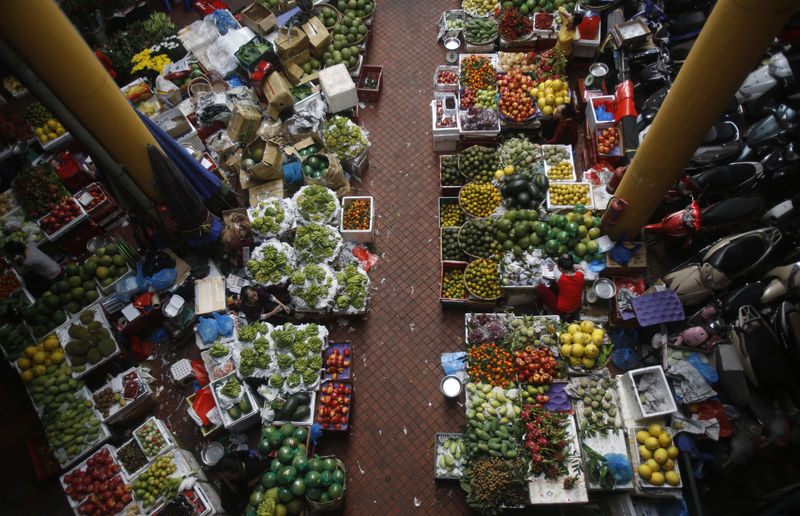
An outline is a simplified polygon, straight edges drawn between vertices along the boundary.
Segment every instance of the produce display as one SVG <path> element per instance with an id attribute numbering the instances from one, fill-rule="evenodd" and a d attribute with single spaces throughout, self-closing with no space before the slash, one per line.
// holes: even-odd
<path id="1" fill-rule="evenodd" d="M 470 294 L 480 299 L 495 299 L 502 295 L 498 271 L 498 261 L 490 259 L 481 258 L 470 263 L 465 272 L 465 281 L 467 289 Z"/>
<path id="2" fill-rule="evenodd" d="M 4 298 L 21 288 L 21 284 L 16 274 L 12 271 L 8 271 L 0 275 L 0 299 Z"/>
<path id="3" fill-rule="evenodd" d="M 69 388 L 63 391 L 60 384 L 57 388 L 64 396 L 61 402 L 53 402 L 50 406 L 56 403 L 56 408 L 47 410 L 41 416 L 42 423 L 51 448 L 62 465 L 66 464 L 94 445 L 100 438 L 105 437 L 101 432 L 106 432 L 95 412 L 91 408 L 91 401 L 75 395 L 70 391 L 75 384 L 68 381 Z M 52 386 L 47 388 L 49 393 L 53 393 Z M 64 370 L 63 376 L 68 376 Z"/>
<path id="4" fill-rule="evenodd" d="M 64 347 L 69 361 L 73 368 L 85 367 L 89 368 L 118 351 L 117 344 L 107 327 L 105 322 L 98 319 L 94 310 L 85 310 L 80 315 L 78 319 L 74 320 L 65 332 L 69 340 Z"/>
<path id="5" fill-rule="evenodd" d="M 505 74 L 498 74 L 497 85 L 500 96 L 497 102 L 501 114 L 516 123 L 521 123 L 533 117 L 537 111 L 532 96 L 529 92 L 533 91 L 533 82 L 529 76 L 520 71 L 512 71 Z"/>
<path id="6" fill-rule="evenodd" d="M 321 385 L 316 417 L 316 421 L 321 425 L 323 429 L 344 430 L 348 429 L 349 412 L 351 407 L 352 395 L 352 388 L 350 384 L 338 382 L 328 382 Z"/>
<path id="7" fill-rule="evenodd" d="M 368 230 L 371 225 L 371 201 L 368 199 L 354 199 L 343 206 L 342 228 L 345 230 L 357 230 L 361 231 Z"/>
<path id="8" fill-rule="evenodd" d="M 123 398 L 121 397 L 119 393 L 114 393 L 111 387 L 107 387 L 102 390 L 94 394 L 93 395 L 94 406 L 102 415 L 104 419 L 108 418 L 111 408 L 114 404 L 118 404 L 119 406 L 123 406 L 128 402 Z"/>
<path id="9" fill-rule="evenodd" d="M 460 69 L 459 78 L 462 88 L 470 90 L 495 89 L 495 75 L 494 66 L 490 58 L 485 56 L 471 55 L 462 60 L 460 64 Z"/>
<path id="10" fill-rule="evenodd" d="M 503 39 L 511 41 L 522 39 L 530 35 L 533 29 L 533 24 L 527 12 L 518 11 L 513 7 L 504 8 L 500 15 L 498 32 Z"/>
<path id="11" fill-rule="evenodd" d="M 353 68 L 357 66 L 360 52 L 358 46 L 353 45 L 362 39 L 366 33 L 366 26 L 362 24 L 357 26 L 354 34 L 352 27 L 346 26 L 342 22 L 333 29 L 331 37 L 332 42 L 325 50 L 321 58 L 323 64 L 327 67 L 342 63 L 348 68 Z M 359 27 L 363 27 L 365 32 L 361 35 Z M 360 23 L 351 18 L 347 18 L 357 24 Z"/>
<path id="12" fill-rule="evenodd" d="M 565 372 L 559 361 L 548 347 L 540 348 L 535 348 L 532 346 L 526 346 L 523 350 L 514 350 L 514 360 L 517 377 L 520 383 L 529 383 L 537 386 L 549 384 L 554 379 L 565 377 Z M 542 402 L 546 403 L 549 399 L 542 398 Z M 535 401 L 540 402 L 539 398 Z"/>
<path id="13" fill-rule="evenodd" d="M 256 37 L 243 45 L 236 51 L 236 55 L 243 64 L 248 67 L 253 67 L 261 57 L 269 52 L 274 52 L 273 47 L 271 43 L 259 37 Z"/>
<path id="14" fill-rule="evenodd" d="M 288 396 L 284 399 L 277 397 L 271 402 L 271 407 L 275 412 L 274 421 L 309 421 L 312 416 L 312 407 L 310 406 L 312 399 L 309 392 L 301 391 Z M 273 386 L 272 376 L 269 383 Z"/>
<path id="15" fill-rule="evenodd" d="M 32 304 L 22 289 L 18 289 L 0 300 L 0 342 L 6 358 L 10 360 L 16 360 L 22 356 L 26 348 L 31 345 L 32 341 L 27 329 L 20 316 L 21 311 Z M 33 371 L 23 377 L 23 381 L 32 380 Z M 56 345 L 59 342 L 56 337 Z"/>
<path id="16" fill-rule="evenodd" d="M 530 96 L 536 98 L 537 105 L 541 111 L 543 116 L 550 116 L 557 107 L 570 102 L 568 83 L 560 78 L 541 80 L 542 75 L 540 74 L 538 83 L 530 82 L 533 87 L 530 91 Z M 542 65 L 541 70 L 550 70 L 549 65 Z M 542 71 L 543 75 L 551 72 Z"/>
<path id="17" fill-rule="evenodd" d="M 264 456 L 270 456 L 283 446 L 295 447 L 299 449 L 305 449 L 308 436 L 308 428 L 300 426 L 296 426 L 290 423 L 287 423 L 280 426 L 269 425 L 262 428 L 262 437 L 258 447 L 260 453 Z"/>
<path id="18" fill-rule="evenodd" d="M 598 150 L 600 154 L 610 154 L 620 143 L 618 130 L 614 127 L 605 129 L 598 130 L 597 134 Z"/>
<path id="19" fill-rule="evenodd" d="M 460 478 L 461 472 L 467 461 L 467 456 L 464 439 L 453 434 L 449 436 L 438 434 L 437 437 L 435 453 L 436 476 L 440 478 Z"/>
<path id="20" fill-rule="evenodd" d="M 293 198 L 297 213 L 303 221 L 314 223 L 328 223 L 334 220 L 338 207 L 338 203 L 332 191 L 325 187 L 318 185 L 310 185 L 302 188 Z"/>
<path id="21" fill-rule="evenodd" d="M 621 428 L 620 419 L 615 401 L 614 391 L 616 387 L 616 380 L 604 378 L 589 377 L 580 379 L 575 393 L 576 397 L 576 412 L 580 414 L 581 427 L 580 432 L 581 437 L 592 436 L 598 434 L 607 434 L 611 432 L 616 432 Z"/>
<path id="22" fill-rule="evenodd" d="M 445 268 L 442 278 L 442 282 L 441 297 L 447 299 L 454 299 L 463 300 L 467 299 L 467 294 L 464 275 L 464 269 L 459 267 L 460 268 Z"/>
<path id="23" fill-rule="evenodd" d="M 443 70 L 438 72 L 436 80 L 437 84 L 456 84 L 458 81 L 458 76 L 453 72 L 449 70 Z"/>
<path id="24" fill-rule="evenodd" d="M 336 297 L 335 306 L 336 310 L 342 311 L 343 310 L 356 312 L 365 310 L 368 295 L 367 290 L 369 283 L 369 279 L 366 273 L 361 268 L 352 264 L 345 267 L 344 270 L 335 274 L 339 288 Z"/>
<path id="25" fill-rule="evenodd" d="M 534 231 L 538 218 L 538 214 L 535 210 L 520 209 L 507 211 L 503 216 L 497 219 L 494 224 L 496 230 L 495 237 L 504 251 L 511 251 L 516 258 L 520 257 L 524 251 L 531 251 L 541 244 L 541 240 Z"/>
<path id="26" fill-rule="evenodd" d="M 471 131 L 499 131 L 500 128 L 498 115 L 496 111 L 496 105 L 492 103 L 492 107 L 488 109 L 481 108 L 474 106 L 465 111 L 460 113 L 460 118 L 462 131 L 470 132 Z"/>
<path id="27" fill-rule="evenodd" d="M 368 17 L 374 12 L 375 3 L 371 0 L 359 0 L 351 1 L 339 0 L 336 5 L 339 10 L 343 13 L 352 13 L 355 17 L 362 18 Z"/>
<path id="28" fill-rule="evenodd" d="M 531 459 L 532 474 L 550 479 L 556 479 L 569 474 L 568 467 L 568 459 L 574 450 L 570 450 L 570 444 L 571 438 L 568 431 L 570 415 L 565 413 L 549 411 L 539 405 L 526 404 L 521 414 L 521 418 L 526 430 L 522 438 L 523 445 Z"/>
<path id="29" fill-rule="evenodd" d="M 15 195 L 23 210 L 29 218 L 38 218 L 43 216 L 53 209 L 64 197 L 69 197 L 69 193 L 64 187 L 55 171 L 48 164 L 41 164 L 34 167 L 22 168 L 12 180 L 12 185 Z"/>
<path id="30" fill-rule="evenodd" d="M 498 69 L 504 72 L 519 71 L 525 73 L 533 72 L 534 67 L 532 64 L 528 63 L 527 54 L 522 52 L 498 52 Z"/>
<path id="31" fill-rule="evenodd" d="M 679 453 L 678 449 L 673 443 L 670 433 L 657 424 L 653 424 L 646 428 L 637 431 L 635 435 L 636 441 L 640 444 L 638 451 L 640 464 L 637 471 L 642 484 L 646 487 L 653 486 L 657 487 L 666 484 L 670 486 L 679 486 L 681 482 L 675 461 Z"/>
<path id="32" fill-rule="evenodd" d="M 494 173 L 498 166 L 498 150 L 476 145 L 466 149 L 459 154 L 459 169 L 463 175 L 470 179 L 480 181 L 491 181 Z"/>
<path id="33" fill-rule="evenodd" d="M 140 475 L 133 483 L 133 491 L 135 499 L 145 508 L 154 506 L 156 502 L 165 498 L 169 499 L 176 494 L 182 480 L 183 479 L 172 476 L 176 471 L 177 467 L 173 459 L 174 457 L 173 452 L 169 454 L 155 458 L 146 471 Z"/>
<path id="34" fill-rule="evenodd" d="M 566 147 L 558 145 L 545 145 L 540 149 L 542 149 L 544 160 L 547 165 L 551 167 L 554 167 L 560 164 L 561 162 L 570 160 L 570 153 Z"/>
<path id="35" fill-rule="evenodd" d="M 444 261 L 467 261 L 467 256 L 464 252 L 459 242 L 458 236 L 460 228 L 443 227 L 441 231 L 441 242 L 442 254 L 441 259 Z"/>
<path id="36" fill-rule="evenodd" d="M 541 284 L 545 283 L 542 272 L 542 265 L 544 265 L 544 258 L 541 249 L 534 249 L 531 251 L 526 251 L 519 247 L 518 256 L 514 256 L 512 246 L 512 252 L 505 252 L 500 262 L 501 283 L 504 287 L 517 286 L 536 287 Z"/>
<path id="37" fill-rule="evenodd" d="M 351 360 L 350 361 L 351 351 L 349 343 L 332 345 L 325 351 L 324 368 L 325 379 L 336 380 L 349 378 L 350 374 Z"/>
<path id="38" fill-rule="evenodd" d="M 541 146 L 532 142 L 527 137 L 519 136 L 506 140 L 498 149 L 501 163 L 506 167 L 509 166 L 513 167 L 512 172 L 518 172 L 528 174 L 532 172 L 539 162 L 542 154 L 541 150 Z M 496 174 L 495 179 L 499 179 Z"/>
<path id="39" fill-rule="evenodd" d="M 538 88 L 540 92 L 543 87 L 547 89 L 546 80 L 559 80 L 562 84 L 566 82 L 566 67 L 568 59 L 564 52 L 556 48 L 552 48 L 533 55 L 529 54 L 529 61 L 534 65 L 533 74 L 533 79 L 538 82 Z M 553 93 L 559 89 L 553 88 Z"/>
<path id="40" fill-rule="evenodd" d="M 42 145 L 54 140 L 66 133 L 66 131 L 59 121 L 39 102 L 35 102 L 26 106 L 23 116 L 28 125 L 34 129 L 34 133 Z"/>
<path id="41" fill-rule="evenodd" d="M 248 208 L 248 218 L 250 222 L 251 229 L 267 238 L 277 236 L 289 230 L 294 223 L 294 217 L 291 206 L 282 199 L 274 198 L 269 198 L 259 202 L 256 206 Z"/>
<path id="42" fill-rule="evenodd" d="M 19 142 L 26 142 L 32 138 L 33 134 L 31 130 L 19 115 L 12 113 L 4 113 L 0 115 L 0 148 L 13 145 Z M 0 209 L 0 215 L 5 214 Z"/>
<path id="43" fill-rule="evenodd" d="M 367 33 L 367 27 L 361 17 L 353 16 L 354 13 L 346 11 L 342 11 L 343 16 L 340 22 L 333 28 L 332 35 L 334 36 L 339 35 L 343 36 L 348 43 L 358 43 L 362 41 Z"/>
<path id="44" fill-rule="evenodd" d="M 90 256 L 78 272 L 79 277 L 90 277 L 94 276 L 103 288 L 109 287 L 114 282 L 129 271 L 125 257 L 120 254 L 120 249 L 115 243 L 109 243 L 107 246 L 97 249 L 94 254 Z M 83 287 L 87 290 L 87 298 L 94 297 L 89 295 L 91 291 L 87 285 Z M 68 308 L 72 313 L 76 312 Z"/>
<path id="45" fill-rule="evenodd" d="M 601 222 L 599 217 L 593 216 L 581 205 L 577 205 L 568 214 L 555 213 L 549 216 L 548 221 L 541 223 L 537 223 L 534 227 L 537 245 L 543 242 L 542 250 L 550 257 L 569 252 L 573 257 L 577 262 L 583 259 L 599 261 L 603 255 L 599 252 L 599 245 L 596 240 L 601 234 Z M 553 187 L 560 186 L 554 183 Z"/>
<path id="46" fill-rule="evenodd" d="M 81 201 L 82 204 L 87 213 L 91 211 L 106 200 L 106 196 L 101 189 L 95 182 L 86 189 L 76 194 L 75 198 Z M 84 204 L 80 197 L 85 193 L 89 194 L 92 199 L 88 204 Z"/>
<path id="47" fill-rule="evenodd" d="M 131 485 L 125 484 L 119 474 L 120 466 L 114 460 L 107 446 L 89 457 L 84 466 L 75 469 L 61 478 L 65 488 L 65 492 L 70 500 L 79 504 L 77 508 L 78 514 L 109 516 L 119 513 L 131 502 Z"/>
<path id="48" fill-rule="evenodd" d="M 338 21 L 339 13 L 332 7 L 323 5 L 318 12 L 318 16 L 320 20 L 327 29 L 331 29 Z"/>
<path id="49" fill-rule="evenodd" d="M 35 366 L 31 369 L 21 369 L 21 375 L 24 382 L 30 384 L 29 391 L 35 405 L 42 409 L 56 410 L 70 395 L 83 387 L 83 381 L 72 378 L 72 369 L 65 364 L 63 363 L 47 366 Z M 32 351 L 34 355 L 44 352 L 34 346 L 26 350 L 26 357 L 20 358 L 18 365 L 22 364 L 23 358 L 27 359 Z M 53 353 L 61 350 L 57 348 Z M 41 355 L 35 358 L 40 359 Z"/>
<path id="50" fill-rule="evenodd" d="M 327 152 L 335 154 L 341 159 L 356 159 L 366 147 L 368 142 L 367 137 L 364 130 L 347 118 L 339 115 L 335 115 L 326 122 L 323 138 Z"/>
<path id="51" fill-rule="evenodd" d="M 90 259 L 87 263 L 81 266 L 74 264 L 65 267 L 63 279 L 53 284 L 51 292 L 43 294 L 43 301 L 56 303 L 51 299 L 57 297 L 59 302 L 57 306 L 61 306 L 73 315 L 77 315 L 81 309 L 97 300 L 99 296 L 95 279 L 98 269 L 106 280 L 112 268 L 104 266 L 98 267 L 99 260 L 95 261 Z M 124 260 L 120 255 L 124 268 L 127 272 Z M 109 262 L 112 257 L 108 257 Z"/>
<path id="52" fill-rule="evenodd" d="M 464 222 L 465 216 L 464 212 L 458 204 L 458 203 L 448 200 L 449 201 L 442 201 L 440 207 L 441 207 L 440 214 L 440 227 L 460 227 Z"/>
<path id="53" fill-rule="evenodd" d="M 338 285 L 337 278 L 329 266 L 310 263 L 292 273 L 289 292 L 300 307 L 319 309 L 326 307 L 334 300 Z"/>
<path id="54" fill-rule="evenodd" d="M 63 324 L 66 320 L 66 316 L 61 301 L 58 296 L 47 292 L 32 305 L 24 308 L 20 311 L 21 318 L 28 324 L 35 338 L 41 338 L 49 331 Z"/>
<path id="55" fill-rule="evenodd" d="M 469 506 L 478 511 L 492 511 L 501 506 L 519 507 L 527 503 L 529 499 L 527 480 L 528 474 L 528 465 L 521 457 L 513 458 L 504 458 L 493 456 L 483 456 L 476 459 L 466 467 L 462 475 L 462 481 L 467 487 L 466 501 Z"/>
<path id="56" fill-rule="evenodd" d="M 542 12 L 544 13 L 536 13 L 534 17 L 534 26 L 535 30 L 548 31 L 553 30 L 553 23 L 554 19 L 552 14 Z"/>
<path id="57" fill-rule="evenodd" d="M 312 224 L 302 225 L 297 228 L 293 244 L 300 262 L 314 264 L 329 263 L 335 259 L 342 245 L 342 238 L 338 231 L 332 227 L 324 224 L 310 223 Z"/>
<path id="58" fill-rule="evenodd" d="M 452 128 L 457 128 L 457 122 L 455 112 L 455 97 L 452 95 L 448 95 L 443 98 L 438 96 L 435 100 L 435 107 L 436 111 L 435 124 L 435 129 Z"/>
<path id="59" fill-rule="evenodd" d="M 462 6 L 464 10 L 471 14 L 479 16 L 486 16 L 492 14 L 499 4 L 499 0 L 463 0 Z"/>
<path id="60" fill-rule="evenodd" d="M 492 214 L 500 205 L 501 201 L 500 193 L 496 187 L 490 183 L 481 181 L 469 182 L 459 191 L 459 199 L 462 209 L 469 215 L 476 217 L 485 217 Z"/>
<path id="61" fill-rule="evenodd" d="M 589 185 L 578 183 L 555 183 L 550 185 L 549 190 L 549 198 L 551 206 L 567 207 L 577 205 L 587 205 L 591 204 L 591 200 L 589 196 Z"/>
<path id="62" fill-rule="evenodd" d="M 570 180 L 574 179 L 574 170 L 572 165 L 570 161 L 565 161 L 560 162 L 556 165 L 550 167 L 547 171 L 547 175 L 550 180 L 558 181 L 561 180 Z"/>
<path id="63" fill-rule="evenodd" d="M 296 265 L 296 252 L 289 244 L 270 239 L 254 248 L 250 259 L 245 264 L 247 272 L 260 284 L 271 285 L 285 282 L 291 274 Z"/>
<path id="64" fill-rule="evenodd" d="M 494 342 L 488 341 L 470 346 L 468 350 L 469 366 L 467 371 L 470 379 L 473 383 L 484 384 L 480 388 L 484 390 L 483 394 L 488 393 L 492 386 L 505 388 L 513 384 L 516 380 L 513 368 L 513 355 L 508 351 L 503 349 Z M 474 389 L 476 385 L 467 384 L 467 391 Z M 481 394 L 476 395 L 483 398 Z"/>
<path id="65" fill-rule="evenodd" d="M 157 455 L 162 451 L 168 447 L 168 443 L 165 437 L 154 420 L 150 419 L 133 433 L 136 439 L 141 446 L 144 453 L 149 457 L 153 457 Z"/>
<path id="66" fill-rule="evenodd" d="M 140 446 L 136 441 L 132 439 L 117 450 L 116 457 L 124 469 L 126 473 L 130 476 L 141 469 L 148 464 L 149 460 L 142 450 Z"/>
<path id="67" fill-rule="evenodd" d="M 461 109 L 468 109 L 472 107 L 491 110 L 496 110 L 496 92 L 494 88 L 482 88 L 484 89 L 474 90 L 467 89 L 462 91 L 461 96 Z"/>
<path id="68" fill-rule="evenodd" d="M 484 258 L 488 258 L 497 254 L 499 246 L 495 238 L 495 226 L 491 221 L 484 219 L 469 219 L 461 228 L 458 234 L 458 240 L 462 250 L 467 254 L 475 257 Z"/>
<path id="69" fill-rule="evenodd" d="M 478 44 L 486 43 L 492 41 L 498 37 L 498 25 L 491 19 L 473 18 L 466 22 L 464 29 L 464 35 L 467 43 Z"/>
<path id="70" fill-rule="evenodd" d="M 610 346 L 606 344 L 605 332 L 601 327 L 596 327 L 592 321 L 584 320 L 580 324 L 574 323 L 565 324 L 559 336 L 562 357 L 569 360 L 571 366 L 576 367 L 581 366 L 586 369 L 592 369 L 598 366 L 602 367 L 606 363 L 602 359 L 608 356 Z"/>
<path id="71" fill-rule="evenodd" d="M 500 188 L 500 192 L 503 197 L 506 207 L 513 209 L 521 209 L 536 210 L 541 204 L 549 187 L 549 183 L 546 176 L 541 173 L 526 173 L 524 170 L 517 173 L 516 169 L 511 169 L 512 174 L 503 176 Z"/>

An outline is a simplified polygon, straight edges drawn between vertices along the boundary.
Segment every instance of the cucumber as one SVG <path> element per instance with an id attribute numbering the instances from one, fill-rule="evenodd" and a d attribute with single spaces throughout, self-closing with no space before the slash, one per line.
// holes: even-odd
<path id="1" fill-rule="evenodd" d="M 485 443 L 478 443 L 478 450 L 486 452 L 490 451 L 489 450 L 489 448 L 487 444 Z"/>
<path id="2" fill-rule="evenodd" d="M 501 449 L 501 443 L 499 439 L 493 438 L 489 440 L 487 444 L 490 449 L 499 450 Z"/>
<path id="3" fill-rule="evenodd" d="M 502 455 L 506 458 L 514 458 L 517 456 L 515 448 L 514 450 L 508 450 Z"/>

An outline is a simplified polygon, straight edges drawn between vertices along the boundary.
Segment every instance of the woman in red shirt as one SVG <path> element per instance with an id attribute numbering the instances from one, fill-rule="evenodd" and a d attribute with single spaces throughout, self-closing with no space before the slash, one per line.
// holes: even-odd
<path id="1" fill-rule="evenodd" d="M 574 262 L 570 255 L 564 254 L 558 258 L 556 276 L 558 295 L 549 288 L 543 285 L 537 286 L 537 292 L 543 304 L 549 311 L 566 319 L 571 319 L 575 317 L 581 306 L 584 287 L 584 276 L 581 270 L 575 270 Z"/>

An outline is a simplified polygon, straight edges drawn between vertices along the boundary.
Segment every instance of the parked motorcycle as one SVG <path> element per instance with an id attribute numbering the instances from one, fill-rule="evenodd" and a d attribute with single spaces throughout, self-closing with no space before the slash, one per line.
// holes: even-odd
<path id="1" fill-rule="evenodd" d="M 651 224 L 644 226 L 643 230 L 674 239 L 682 239 L 704 228 L 719 228 L 742 222 L 752 218 L 763 210 L 763 200 L 756 196 L 746 196 L 727 199 L 701 209 L 697 200 L 693 200 L 686 208 L 666 215 L 659 223 Z"/>
<path id="2" fill-rule="evenodd" d="M 759 149 L 774 150 L 772 146 L 784 146 L 788 144 L 800 124 L 800 112 L 786 104 L 780 104 L 775 108 L 771 108 L 769 114 L 751 126 L 744 141 L 744 146 L 736 161 L 749 161 L 757 157 Z"/>
<path id="3" fill-rule="evenodd" d="M 663 278 L 667 287 L 676 292 L 684 305 L 689 306 L 698 304 L 711 297 L 712 292 L 726 288 L 736 279 L 741 278 L 754 271 L 770 254 L 783 235 L 778 229 L 769 227 L 753 230 L 723 238 L 699 252 L 699 263 L 690 263 L 680 266 Z"/>
<path id="4" fill-rule="evenodd" d="M 788 59 L 783 52 L 778 52 L 771 56 L 767 62 L 749 74 L 737 91 L 735 95 L 737 100 L 741 103 L 748 103 L 756 101 L 779 85 L 787 85 L 793 78 L 793 71 Z"/>

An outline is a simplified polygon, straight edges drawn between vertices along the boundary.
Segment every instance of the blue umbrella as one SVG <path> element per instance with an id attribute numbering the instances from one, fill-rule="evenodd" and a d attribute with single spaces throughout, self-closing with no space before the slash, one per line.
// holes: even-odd
<path id="1" fill-rule="evenodd" d="M 167 157 L 173 162 L 197 193 L 201 201 L 206 201 L 220 191 L 221 181 L 212 173 L 206 169 L 191 156 L 188 151 L 150 119 L 137 110 L 137 114 L 151 133 Z"/>

